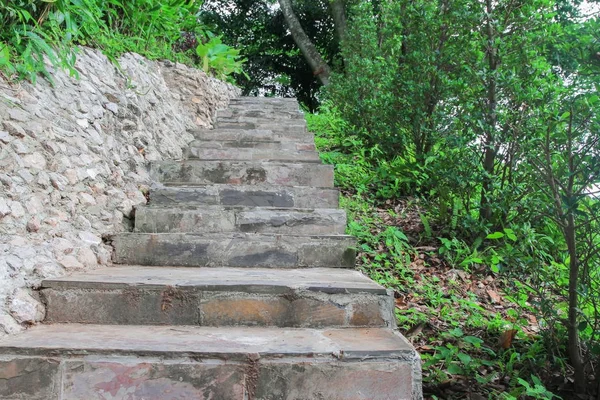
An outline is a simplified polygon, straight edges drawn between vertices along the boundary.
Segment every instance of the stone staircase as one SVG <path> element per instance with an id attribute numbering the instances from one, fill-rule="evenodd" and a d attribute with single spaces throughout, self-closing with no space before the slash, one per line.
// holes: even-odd
<path id="1" fill-rule="evenodd" d="M 236 400 L 421 399 L 420 362 L 417 353 L 395 329 L 394 302 L 389 292 L 353 269 L 355 239 L 345 235 L 346 215 L 338 206 L 338 193 L 333 187 L 333 167 L 321 164 L 296 102 L 290 99 L 241 98 L 233 100 L 228 110 L 219 111 L 216 130 L 197 132 L 184 160 L 152 162 L 149 169 L 158 183 L 150 194 L 150 205 L 136 209 L 135 232 L 113 235 L 114 266 L 43 281 L 40 294 L 47 307 L 46 323 L 28 329 L 25 333 L 0 340 L 0 399 L 56 400 L 160 400 L 191 399 Z"/>

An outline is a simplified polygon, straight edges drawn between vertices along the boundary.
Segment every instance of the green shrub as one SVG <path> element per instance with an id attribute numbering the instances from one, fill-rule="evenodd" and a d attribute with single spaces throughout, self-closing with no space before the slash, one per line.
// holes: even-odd
<path id="1" fill-rule="evenodd" d="M 201 0 L 125 0 L 16 0 L 9 2 L 0 2 L 0 22 L 3 28 L 0 32 L 0 72 L 10 79 L 27 79 L 34 82 L 39 73 L 49 78 L 46 61 L 57 67 L 63 68 L 75 75 L 76 45 L 84 45 L 99 48 L 113 61 L 124 52 L 135 52 L 151 59 L 167 59 L 196 65 L 199 61 L 195 51 L 196 45 L 205 34 L 202 26 L 198 24 L 197 14 L 201 5 Z M 243 60 L 236 60 L 232 67 L 229 57 L 236 51 L 222 44 L 219 51 L 228 55 L 227 62 L 222 62 L 218 56 L 211 69 L 219 77 L 225 77 L 232 73 L 240 73 Z"/>

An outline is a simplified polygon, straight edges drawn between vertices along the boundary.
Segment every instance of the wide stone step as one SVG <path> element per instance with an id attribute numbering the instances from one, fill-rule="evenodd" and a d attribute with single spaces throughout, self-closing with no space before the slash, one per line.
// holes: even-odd
<path id="1" fill-rule="evenodd" d="M 275 98 L 253 97 L 240 97 L 242 98 L 231 99 L 228 107 L 229 109 L 237 107 L 269 107 L 290 108 L 294 109 L 299 110 L 299 105 L 296 99 L 290 98 Z"/>
<path id="2" fill-rule="evenodd" d="M 355 260 L 355 237 L 341 235 L 331 236 L 321 235 L 305 236 L 243 233 L 203 234 L 185 234 L 165 233 L 161 234 L 123 233 L 110 237 L 114 248 L 113 259 L 115 263 L 122 264 L 157 266 L 218 267 L 261 267 L 284 268 L 309 267 L 342 268 L 353 268 Z"/>
<path id="3" fill-rule="evenodd" d="M 288 151 L 254 148 L 239 148 L 217 149 L 194 147 L 189 147 L 185 152 L 187 159 L 196 159 L 208 161 L 229 160 L 252 161 L 289 162 L 303 162 L 320 163 L 321 161 L 317 152 L 303 151 Z"/>
<path id="4" fill-rule="evenodd" d="M 297 127 L 301 126 L 306 128 L 306 123 L 304 119 L 294 118 L 278 117 L 279 113 L 272 113 L 272 116 L 267 115 L 256 117 L 251 117 L 242 115 L 222 116 L 218 116 L 216 119 L 217 126 L 221 124 L 235 123 L 240 124 L 275 124 L 285 126 L 290 126 Z"/>
<path id="5" fill-rule="evenodd" d="M 314 143 L 273 140 L 255 140 L 251 139 L 239 140 L 194 140 L 189 145 L 190 148 L 212 149 L 218 149 L 222 150 L 227 149 L 235 149 L 239 148 L 246 149 L 262 149 L 277 150 L 291 152 L 315 152 L 316 150 Z"/>
<path id="6" fill-rule="evenodd" d="M 346 223 L 346 214 L 344 210 L 334 209 L 312 209 L 237 207 L 225 206 L 181 206 L 177 207 L 167 206 L 140 206 L 136 209 L 135 220 L 135 231 L 141 233 L 207 233 L 244 232 L 307 235 L 322 234 L 329 235 L 345 233 Z"/>
<path id="7" fill-rule="evenodd" d="M 204 129 L 189 131 L 196 139 L 210 141 L 208 140 L 219 141 L 268 141 L 291 142 L 314 145 L 314 135 L 308 132 L 291 131 L 289 132 L 276 132 L 272 130 L 260 129 L 212 129 L 208 130 Z"/>
<path id="8" fill-rule="evenodd" d="M 223 184 L 269 184 L 287 186 L 333 187 L 333 166 L 314 163 L 287 163 L 244 161 L 214 161 L 187 160 L 183 161 L 155 161 L 150 163 L 150 176 L 162 183 L 191 185 L 196 184 L 204 185 L 216 183 Z"/>
<path id="9" fill-rule="evenodd" d="M 314 399 L 346 400 L 422 399 L 419 357 L 407 341 L 390 330 L 382 328 L 311 329 L 253 328 L 232 327 L 140 326 L 54 324 L 34 327 L 21 334 L 0 339 L 0 370 L 5 371 L 0 388 L 0 398 L 38 400 L 131 400 L 208 399 L 231 400 Z"/>
<path id="10" fill-rule="evenodd" d="M 216 129 L 229 129 L 252 130 L 270 130 L 281 133 L 290 134 L 298 134 L 307 133 L 306 122 L 298 122 L 292 123 L 288 122 L 268 121 L 225 121 L 221 122 L 217 121 L 215 125 Z"/>
<path id="11" fill-rule="evenodd" d="M 45 280 L 42 284 L 41 296 L 47 308 L 45 322 L 60 323 L 121 324 L 138 325 L 262 326 L 295 327 L 394 327 L 393 299 L 383 288 L 356 271 L 323 268 L 294 270 L 215 268 L 161 268 L 128 266 L 105 268 L 67 277 Z"/>
<path id="12" fill-rule="evenodd" d="M 270 103 L 285 104 L 289 104 L 298 105 L 298 102 L 296 98 L 288 97 L 269 97 L 247 96 L 242 96 L 238 97 L 230 99 L 230 105 L 244 103 L 257 103 L 266 104 Z"/>
<path id="13" fill-rule="evenodd" d="M 297 103 L 295 104 L 270 104 L 248 103 L 243 104 L 241 103 L 230 104 L 229 108 L 227 109 L 233 112 L 252 112 L 257 111 L 266 112 L 270 112 L 274 114 L 285 113 L 301 113 Z"/>
<path id="14" fill-rule="evenodd" d="M 297 110 L 291 111 L 279 110 L 281 111 L 276 111 L 261 109 L 230 108 L 223 110 L 217 110 L 217 118 L 236 118 L 240 117 L 247 118 L 271 118 L 281 120 L 281 119 L 298 120 L 304 120 L 304 114 Z"/>
<path id="15" fill-rule="evenodd" d="M 150 190 L 150 204 L 154 206 L 180 206 L 213 205 L 257 207 L 302 208 L 337 208 L 339 204 L 339 194 L 338 189 L 314 188 L 302 186 L 294 187 L 287 187 L 263 185 L 212 185 L 189 187 L 162 187 L 156 186 Z"/>

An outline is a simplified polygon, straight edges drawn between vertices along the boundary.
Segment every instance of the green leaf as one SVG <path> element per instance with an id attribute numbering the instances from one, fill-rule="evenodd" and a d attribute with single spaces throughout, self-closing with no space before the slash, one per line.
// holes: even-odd
<path id="1" fill-rule="evenodd" d="M 468 366 L 472 361 L 472 356 L 471 358 L 468 354 L 462 353 L 458 353 L 457 356 L 462 363 L 466 366 Z"/>
<path id="2" fill-rule="evenodd" d="M 477 337 L 471 336 L 464 336 L 461 340 L 472 345 L 476 347 L 480 347 L 483 342 L 483 340 Z"/>
<path id="3" fill-rule="evenodd" d="M 460 337 L 464 336 L 464 332 L 459 328 L 455 328 L 447 333 L 455 337 Z"/>
<path id="4" fill-rule="evenodd" d="M 504 237 L 505 236 L 504 233 L 500 232 L 493 232 L 495 233 L 488 234 L 486 237 L 486 239 L 499 239 Z"/>
<path id="5" fill-rule="evenodd" d="M 504 228 L 504 232 L 509 240 L 513 241 L 513 242 L 517 240 L 517 236 L 515 235 L 513 230 L 511 229 L 506 228 L 505 230 Z"/>
<path id="6" fill-rule="evenodd" d="M 8 46 L 4 46 L 0 48 L 0 68 L 3 67 L 10 65 L 11 56 L 10 53 Z"/>
<path id="7" fill-rule="evenodd" d="M 456 363 L 450 363 L 447 367 L 447 372 L 453 375 L 460 375 L 464 374 L 464 370 Z"/>

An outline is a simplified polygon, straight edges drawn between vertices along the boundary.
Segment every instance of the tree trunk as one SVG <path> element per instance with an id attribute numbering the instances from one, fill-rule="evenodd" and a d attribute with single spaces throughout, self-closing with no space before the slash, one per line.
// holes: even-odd
<path id="1" fill-rule="evenodd" d="M 569 359 L 574 370 L 574 383 L 576 393 L 585 393 L 586 387 L 586 379 L 583 358 L 582 358 L 579 334 L 578 318 L 579 314 L 578 301 L 578 291 L 579 263 L 576 245 L 575 225 L 573 212 L 569 212 L 567 216 L 567 224 L 564 230 L 564 235 L 566 239 L 570 261 L 569 262 L 569 297 L 568 324 L 567 328 L 568 332 L 568 349 Z"/>
<path id="2" fill-rule="evenodd" d="M 570 361 L 574 371 L 574 380 L 575 392 L 581 394 L 585 393 L 586 389 L 586 381 L 585 366 L 581 350 L 579 326 L 578 322 L 579 312 L 579 301 L 578 297 L 580 268 L 577 249 L 575 215 L 575 210 L 569 208 L 565 216 L 564 236 L 566 240 L 569 256 L 569 288 L 568 335 L 568 352 Z M 574 181 L 577 169 L 574 163 L 575 146 L 573 142 L 573 110 L 571 109 L 568 128 L 568 138 L 567 143 L 569 176 L 565 193 L 566 197 L 571 201 L 575 199 L 574 186 Z M 559 202 L 558 206 L 563 206 Z"/>
<path id="3" fill-rule="evenodd" d="M 332 15 L 334 22 L 334 26 L 340 43 L 345 39 L 347 28 L 346 16 L 345 5 L 343 0 L 330 0 L 330 4 Z"/>
<path id="4" fill-rule="evenodd" d="M 487 93 L 487 102 L 486 129 L 484 145 L 484 159 L 483 164 L 484 174 L 482 182 L 482 186 L 480 204 L 480 220 L 490 222 L 492 218 L 491 196 L 493 191 L 493 176 L 496 156 L 495 131 L 497 123 L 497 91 L 496 73 L 498 66 L 497 50 L 495 42 L 495 31 L 492 25 L 493 11 L 492 0 L 486 0 L 487 21 L 486 25 L 488 46 L 487 51 L 488 68 Z"/>
<path id="5" fill-rule="evenodd" d="M 304 31 L 292 8 L 291 0 L 278 0 L 279 4 L 284 16 L 285 20 L 294 40 L 298 46 L 312 70 L 314 75 L 318 78 L 323 85 L 328 85 L 331 72 L 329 65 L 324 61 L 316 48 Z"/>

